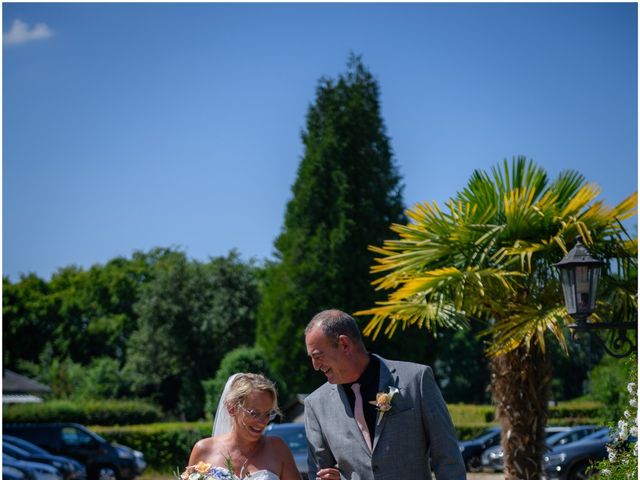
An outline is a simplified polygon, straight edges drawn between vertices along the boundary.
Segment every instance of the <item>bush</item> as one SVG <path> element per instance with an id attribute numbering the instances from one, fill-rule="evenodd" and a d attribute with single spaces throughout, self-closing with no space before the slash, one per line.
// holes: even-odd
<path id="1" fill-rule="evenodd" d="M 495 407 L 488 405 L 456 404 L 449 404 L 448 406 L 449 412 L 452 418 L 454 425 L 461 424 L 479 425 L 493 422 L 495 419 Z"/>
<path id="2" fill-rule="evenodd" d="M 620 395 L 627 401 L 626 408 L 618 422 L 610 425 L 611 431 L 614 432 L 612 444 L 607 445 L 608 457 L 598 463 L 595 467 L 600 473 L 599 478 L 615 480 L 636 480 L 638 476 L 638 443 L 630 438 L 638 436 L 638 381 L 637 360 L 635 356 L 626 360 L 625 365 L 629 373 L 626 391 Z"/>
<path id="3" fill-rule="evenodd" d="M 607 422 L 616 422 L 622 415 L 627 405 L 626 390 L 628 379 L 631 374 L 629 364 L 618 359 L 607 355 L 603 357 L 599 364 L 590 372 L 588 389 L 590 393 L 590 397 L 601 403 L 602 409 L 601 414 Z"/>
<path id="4" fill-rule="evenodd" d="M 276 383 L 276 387 L 278 392 L 278 400 L 281 406 L 287 398 L 287 389 L 286 384 L 273 373 L 268 364 L 266 358 L 260 349 L 256 347 L 239 347 L 226 355 L 221 362 L 221 365 L 213 379 L 203 381 L 202 384 L 205 391 L 205 406 L 206 418 L 211 420 L 218 406 L 218 402 L 227 380 L 232 374 L 240 372 L 262 374 Z"/>
<path id="5" fill-rule="evenodd" d="M 162 420 L 163 416 L 159 408 L 151 404 L 140 401 L 122 401 L 112 400 L 76 402 L 64 400 L 57 400 L 38 404 L 21 404 L 9 405 L 3 408 L 3 422 L 33 422 L 37 423 L 56 422 L 73 422 L 82 424 L 105 425 L 124 425 L 154 423 Z"/>
<path id="6" fill-rule="evenodd" d="M 91 429 L 109 441 L 122 444 L 143 452 L 150 471 L 161 472 L 168 474 L 174 473 L 178 468 L 181 472 L 187 465 L 190 453 L 195 443 L 200 439 L 211 435 L 211 422 L 192 422 L 190 423 L 160 423 L 156 424 L 114 427 L 92 426 Z"/>

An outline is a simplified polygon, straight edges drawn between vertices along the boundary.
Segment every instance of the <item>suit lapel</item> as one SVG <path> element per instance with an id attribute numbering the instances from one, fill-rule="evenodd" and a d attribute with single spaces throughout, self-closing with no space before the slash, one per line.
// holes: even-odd
<path id="1" fill-rule="evenodd" d="M 398 387 L 398 379 L 395 368 L 388 365 L 385 360 L 378 356 L 380 363 L 380 370 L 378 392 L 387 392 L 389 386 L 393 386 Z M 386 423 L 387 415 L 383 415 L 380 423 L 375 426 L 375 435 L 373 443 L 373 449 L 374 451 Z M 376 416 L 376 424 L 378 419 Z"/>
<path id="2" fill-rule="evenodd" d="M 358 440 L 362 447 L 367 453 L 372 454 L 367 445 L 355 419 L 354 413 L 346 393 L 339 385 L 333 385 L 333 401 L 338 403 L 344 408 L 337 408 L 336 411 L 344 413 L 344 417 L 336 419 L 338 422 L 346 426 L 347 429 L 353 433 L 353 434 Z"/>

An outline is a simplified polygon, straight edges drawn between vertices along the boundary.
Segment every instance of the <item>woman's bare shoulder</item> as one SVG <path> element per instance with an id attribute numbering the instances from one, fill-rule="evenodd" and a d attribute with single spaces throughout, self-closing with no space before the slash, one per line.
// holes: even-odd
<path id="1" fill-rule="evenodd" d="M 211 462 L 212 457 L 217 453 L 220 448 L 220 439 L 213 437 L 205 437 L 196 442 L 192 450 L 190 457 L 190 464 L 194 464 L 200 461 Z"/>
<path id="2" fill-rule="evenodd" d="M 267 443 L 267 447 L 271 450 L 279 453 L 289 451 L 289 447 L 283 439 L 277 436 L 273 435 L 274 436 L 266 436 L 264 437 Z"/>

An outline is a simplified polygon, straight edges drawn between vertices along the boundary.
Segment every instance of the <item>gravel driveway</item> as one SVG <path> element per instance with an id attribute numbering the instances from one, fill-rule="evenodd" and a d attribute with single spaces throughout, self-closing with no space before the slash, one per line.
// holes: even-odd
<path id="1" fill-rule="evenodd" d="M 493 480 L 504 479 L 504 475 L 501 473 L 468 473 L 467 475 L 467 479 L 470 480 Z"/>

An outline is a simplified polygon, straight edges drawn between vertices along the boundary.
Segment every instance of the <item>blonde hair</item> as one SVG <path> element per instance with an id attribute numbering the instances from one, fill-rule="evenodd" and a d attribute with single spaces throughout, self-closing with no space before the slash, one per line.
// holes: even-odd
<path id="1" fill-rule="evenodd" d="M 273 405 L 272 410 L 281 415 L 278 405 L 277 392 L 275 383 L 266 377 L 260 374 L 250 373 L 238 373 L 234 379 L 226 396 L 225 402 L 227 406 L 237 405 L 241 405 L 249 394 L 255 391 L 265 392 L 270 394 L 273 400 Z"/>

